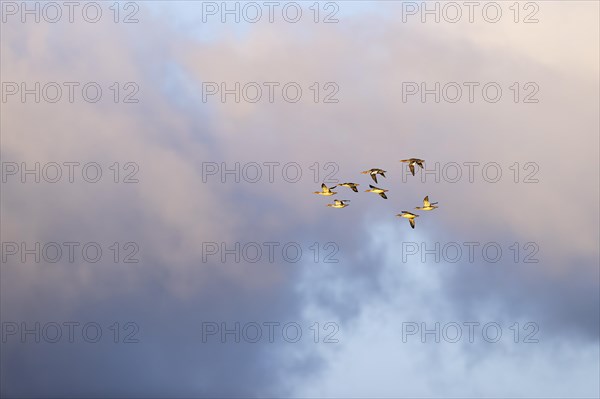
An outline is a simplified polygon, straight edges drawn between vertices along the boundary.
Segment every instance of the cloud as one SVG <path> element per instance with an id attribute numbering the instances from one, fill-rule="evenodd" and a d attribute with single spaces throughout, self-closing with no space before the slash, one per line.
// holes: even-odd
<path id="1" fill-rule="evenodd" d="M 544 3 L 540 24 L 399 24 L 397 5 L 351 11 L 343 2 L 340 24 L 284 23 L 247 25 L 198 24 L 198 7 L 142 7 L 139 25 L 114 25 L 109 19 L 99 24 L 3 24 L 2 57 L 3 81 L 97 81 L 105 90 L 101 103 L 2 103 L 2 162 L 99 162 L 107 178 L 100 182 L 21 184 L 15 178 L 2 186 L 2 241 L 100 241 L 106 249 L 114 242 L 138 242 L 140 264 L 113 263 L 108 256 L 101 263 L 2 264 L 2 320 L 97 320 L 110 337 L 99 344 L 2 344 L 3 395 L 279 396 L 386 396 L 509 395 L 598 394 L 591 375 L 597 375 L 598 299 L 598 208 L 586 205 L 598 200 L 598 39 L 592 39 L 597 3 L 576 8 Z M 530 348 L 504 341 L 497 346 L 406 343 L 397 340 L 402 320 L 444 321 L 469 319 L 538 323 L 543 340 Z M 497 241 L 504 245 L 538 243 L 540 264 L 401 263 L 401 242 L 435 242 Z M 201 343 L 202 321 L 295 321 L 304 325 L 306 339 L 297 344 Z M 504 89 L 502 102 L 491 104 L 479 98 L 473 103 L 403 101 L 402 83 L 419 82 L 498 82 Z M 304 89 L 301 101 L 202 102 L 202 82 L 296 82 Z M 419 182 L 419 176 L 403 181 L 400 160 L 415 153 L 427 160 L 427 169 L 453 162 L 498 162 L 504 171 L 500 183 L 489 183 L 477 173 L 475 182 L 462 181 Z M 203 263 L 203 242 L 245 243 L 297 242 L 304 250 L 301 262 L 220 263 L 218 255 Z M 332 169 L 339 180 L 357 180 L 363 189 L 371 182 L 358 172 L 374 166 L 389 170 L 381 184 L 390 189 L 390 200 L 342 191 L 353 200 L 341 213 L 325 207 L 326 201 L 311 194 Z M 222 183 L 217 174 L 205 182 L 202 173 L 207 161 L 230 168 L 254 162 L 264 167 L 259 182 Z M 418 203 L 428 194 L 440 202 L 440 209 L 419 219 L 415 231 L 392 215 Z M 140 327 L 141 343 L 113 346 L 108 325 L 134 320 Z M 309 325 L 331 321 L 339 326 L 340 344 L 311 343 Z M 137 184 L 113 184 L 109 165 L 134 161 L 139 167 Z M 109 86 L 115 82 L 138 84 L 138 104 L 113 103 Z M 510 85 L 534 82 L 540 87 L 538 104 L 513 103 Z M 328 81 L 339 85 L 338 103 L 314 103 L 311 87 L 317 81 L 322 94 Z M 298 163 L 303 176 L 293 184 L 280 175 L 284 164 Z M 537 164 L 539 183 L 522 184 L 527 161 Z M 340 249 L 333 256 L 339 263 L 323 263 L 329 241 Z M 558 24 L 580 40 L 567 43 L 554 28 Z M 279 162 L 273 183 L 268 181 L 265 162 Z M 319 263 L 312 262 L 314 242 L 319 249 Z M 514 163 L 518 161 L 519 183 L 513 182 Z"/>

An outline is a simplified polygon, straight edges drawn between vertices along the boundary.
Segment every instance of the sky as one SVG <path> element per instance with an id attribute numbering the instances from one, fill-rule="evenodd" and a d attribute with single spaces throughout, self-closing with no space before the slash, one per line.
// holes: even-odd
<path id="1" fill-rule="evenodd" d="M 592 1 L 478 2 L 471 8 L 463 2 L 199 2 L 191 1 L 83 2 L 71 9 L 63 3 L 1 1 L 0 6 L 1 147 L 0 389 L 2 397 L 183 397 L 391 398 L 600 397 L 599 108 L 599 3 Z M 324 181 L 330 187 L 343 182 L 359 183 L 358 193 L 338 186 L 333 197 L 314 195 Z M 413 177 L 401 160 L 416 157 L 426 161 Z M 418 213 L 415 229 L 395 215 L 403 211 Z M 440 207 L 432 211 L 415 211 L 426 195 Z M 371 184 L 388 190 L 387 200 L 366 191 Z M 384 168 L 376 184 L 362 170 Z M 351 201 L 343 210 L 326 207 L 336 199 Z"/>

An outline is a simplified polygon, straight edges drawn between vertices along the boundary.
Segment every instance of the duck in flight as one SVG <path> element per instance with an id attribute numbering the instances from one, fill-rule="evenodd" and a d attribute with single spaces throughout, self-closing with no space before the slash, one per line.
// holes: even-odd
<path id="1" fill-rule="evenodd" d="M 417 207 L 414 209 L 426 211 L 430 211 L 437 208 L 439 207 L 434 205 L 438 204 L 438 202 L 431 203 L 429 202 L 429 198 L 430 197 L 426 196 L 423 201 L 423 207 Z"/>
<path id="2" fill-rule="evenodd" d="M 346 187 L 351 189 L 355 192 L 358 192 L 357 186 L 359 186 L 359 184 L 353 183 L 349 182 L 351 183 L 343 183 L 336 185 L 338 186 L 331 187 L 333 188 L 339 186 Z"/>
<path id="3" fill-rule="evenodd" d="M 379 183 L 377 181 L 377 174 L 379 174 L 384 177 L 385 177 L 385 174 L 387 172 L 383 170 L 378 168 L 374 168 L 369 170 L 361 172 L 363 174 L 368 174 L 371 176 L 375 183 Z"/>
<path id="4" fill-rule="evenodd" d="M 413 176 L 415 175 L 415 165 L 417 165 L 421 167 L 422 170 L 424 168 L 423 165 L 423 164 L 425 161 L 421 159 L 413 158 L 409 158 L 411 159 L 406 159 L 399 161 L 401 162 L 408 163 L 409 167 L 410 170 Z"/>
<path id="5" fill-rule="evenodd" d="M 350 200 L 339 200 L 335 199 L 333 204 L 327 204 L 328 207 L 337 208 L 343 208 L 347 206 L 349 206 L 350 205 L 345 203 L 348 202 L 350 202 Z"/>
<path id="6" fill-rule="evenodd" d="M 413 229 L 415 228 L 415 220 L 413 220 L 417 217 L 419 217 L 420 216 L 407 211 L 402 211 L 402 213 L 401 214 L 397 214 L 396 216 L 401 217 L 408 219 L 408 220 L 410 224 Z"/>
<path id="7" fill-rule="evenodd" d="M 389 190 L 378 188 L 374 186 L 370 185 L 369 184 L 370 189 L 365 191 L 366 192 L 370 192 L 374 193 L 379 194 L 382 198 L 387 199 L 385 192 L 389 191 Z"/>
<path id="8" fill-rule="evenodd" d="M 335 186 L 328 188 L 324 183 L 321 185 L 322 191 L 315 191 L 314 194 L 316 194 L 326 196 L 331 196 L 335 194 L 337 194 L 337 192 L 331 191 Z"/>

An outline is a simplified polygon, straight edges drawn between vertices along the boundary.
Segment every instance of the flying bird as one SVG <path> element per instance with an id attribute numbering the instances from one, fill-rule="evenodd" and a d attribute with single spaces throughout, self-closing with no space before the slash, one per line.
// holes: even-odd
<path id="1" fill-rule="evenodd" d="M 400 162 L 403 162 L 408 163 L 409 167 L 410 170 L 413 176 L 415 175 L 415 164 L 419 166 L 423 169 L 423 164 L 425 161 L 421 159 L 414 158 L 410 158 L 410 159 L 401 160 Z"/>
<path id="2" fill-rule="evenodd" d="M 430 211 L 434 209 L 438 208 L 438 206 L 434 206 L 439 202 L 430 203 L 429 201 L 429 197 L 427 196 L 426 196 L 423 201 L 423 207 L 417 207 L 414 209 L 426 211 Z"/>
<path id="3" fill-rule="evenodd" d="M 337 208 L 343 208 L 347 206 L 349 206 L 349 204 L 344 203 L 346 202 L 350 202 L 350 200 L 339 200 L 335 199 L 333 204 L 327 204 L 328 207 Z"/>
<path id="4" fill-rule="evenodd" d="M 379 194 L 382 198 L 387 199 L 387 197 L 384 193 L 390 190 L 387 190 L 375 187 L 376 186 L 369 185 L 370 189 L 365 191 L 366 192 L 370 192 L 374 193 Z"/>
<path id="5" fill-rule="evenodd" d="M 379 174 L 384 177 L 385 177 L 385 174 L 383 174 L 387 172 L 383 170 L 378 168 L 374 168 L 369 170 L 361 172 L 363 174 L 368 174 L 371 176 L 375 183 L 379 183 L 377 181 L 377 174 Z"/>
<path id="6" fill-rule="evenodd" d="M 335 186 L 328 188 L 324 183 L 321 185 L 322 191 L 315 191 L 314 194 L 316 194 L 326 196 L 331 196 L 335 194 L 337 194 L 337 192 L 331 191 Z"/>
<path id="7" fill-rule="evenodd" d="M 396 216 L 401 217 L 408 219 L 408 220 L 410 224 L 413 229 L 415 228 L 415 220 L 413 220 L 417 217 L 419 217 L 420 216 L 407 211 L 402 211 L 402 213 L 401 214 L 397 214 Z"/>
<path id="8" fill-rule="evenodd" d="M 353 183 L 343 183 L 336 185 L 339 186 L 346 187 L 351 189 L 355 192 L 358 192 L 357 186 L 359 186 L 359 184 Z M 336 187 L 335 185 L 334 187 Z"/>

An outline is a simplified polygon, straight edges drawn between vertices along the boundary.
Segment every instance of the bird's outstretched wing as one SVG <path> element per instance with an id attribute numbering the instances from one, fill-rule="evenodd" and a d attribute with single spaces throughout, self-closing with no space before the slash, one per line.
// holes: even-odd
<path id="1" fill-rule="evenodd" d="M 327 187 L 324 182 L 321 187 L 324 193 L 331 193 L 334 188 L 338 186 L 336 185 L 331 187 Z"/>

